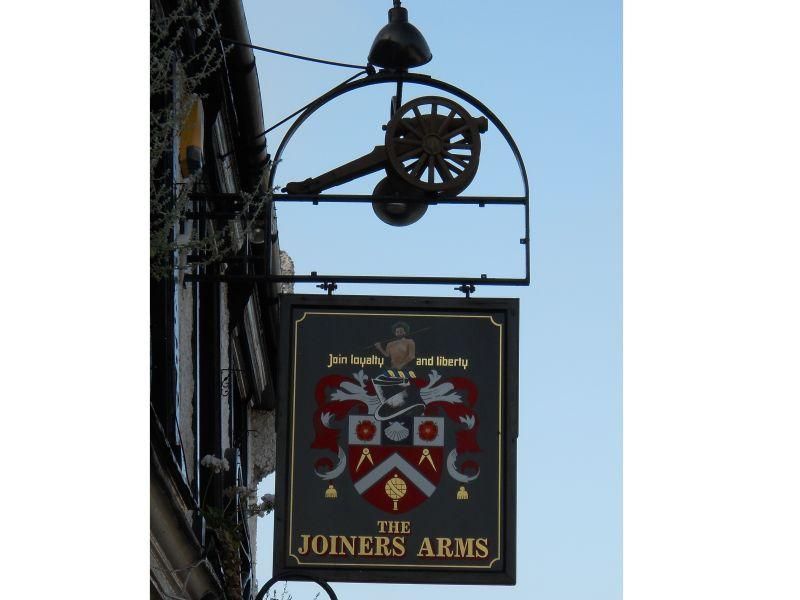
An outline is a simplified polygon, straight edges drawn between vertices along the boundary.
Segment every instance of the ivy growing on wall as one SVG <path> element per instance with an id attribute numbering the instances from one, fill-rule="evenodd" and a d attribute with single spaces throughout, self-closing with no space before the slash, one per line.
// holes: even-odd
<path id="1" fill-rule="evenodd" d="M 191 206 L 191 193 L 203 189 L 204 179 L 202 170 L 181 178 L 175 159 L 175 148 L 194 98 L 206 98 L 205 87 L 221 69 L 230 46 L 224 47 L 220 41 L 220 26 L 214 16 L 219 0 L 202 3 L 191 0 L 180 0 L 175 8 L 167 13 L 156 3 L 151 3 L 150 56 L 150 254 L 151 276 L 156 279 L 172 276 L 176 271 L 188 268 L 184 258 L 187 252 L 203 256 L 205 264 L 218 262 L 236 250 L 244 235 L 252 230 L 258 220 L 263 220 L 263 204 L 257 200 L 263 190 L 239 191 L 242 219 L 228 222 L 226 226 L 202 232 L 186 224 L 186 215 Z"/>

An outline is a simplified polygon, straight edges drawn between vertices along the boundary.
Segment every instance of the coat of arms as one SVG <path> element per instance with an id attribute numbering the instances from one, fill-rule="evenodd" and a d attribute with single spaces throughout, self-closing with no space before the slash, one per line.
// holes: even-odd
<path id="1" fill-rule="evenodd" d="M 363 368 L 351 375 L 331 374 L 319 379 L 315 391 L 317 407 L 314 413 L 315 438 L 310 447 L 321 452 L 314 465 L 316 475 L 329 484 L 325 496 L 332 499 L 338 495 L 333 481 L 347 473 L 356 492 L 370 504 L 388 514 L 396 515 L 410 511 L 433 496 L 445 475 L 460 484 L 455 496 L 459 500 L 469 499 L 466 484 L 478 478 L 480 470 L 473 453 L 480 452 L 477 441 L 478 417 L 476 410 L 478 395 L 476 385 L 466 377 L 445 377 L 433 368 L 424 372 L 415 365 L 415 342 L 409 337 L 410 327 L 405 323 L 398 323 L 391 327 L 396 337 L 384 345 L 378 341 L 374 346 L 386 358 L 386 366 L 369 373 Z"/>

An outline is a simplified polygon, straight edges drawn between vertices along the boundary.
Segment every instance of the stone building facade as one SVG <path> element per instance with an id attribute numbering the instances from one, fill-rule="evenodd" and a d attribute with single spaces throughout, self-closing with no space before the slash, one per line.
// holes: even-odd
<path id="1" fill-rule="evenodd" d="M 219 3 L 151 0 L 151 20 L 170 32 L 163 40 L 151 30 L 151 43 L 165 45 L 181 38 L 169 54 L 154 50 L 152 55 L 174 61 L 175 81 L 199 73 L 192 99 L 201 109 L 181 112 L 172 147 L 151 159 L 151 212 L 155 187 L 167 179 L 187 205 L 168 231 L 167 273 L 151 277 L 150 581 L 152 598 L 211 599 L 249 599 L 255 596 L 255 537 L 257 520 L 271 510 L 271 497 L 258 498 L 254 486 L 275 468 L 275 425 L 274 421 L 277 339 L 277 297 L 284 290 L 258 280 L 259 258 L 277 268 L 292 261 L 280 253 L 277 239 L 263 239 L 263 219 L 275 217 L 260 196 L 269 165 L 265 142 L 256 137 L 264 128 L 257 72 L 252 50 L 242 47 L 224 48 L 221 38 L 250 41 L 241 0 L 224 0 Z M 151 87 L 151 119 L 188 100 L 179 94 L 155 94 Z M 211 55 L 209 48 L 220 50 L 219 61 L 199 62 L 191 57 Z M 193 131 L 192 141 L 186 142 L 187 131 Z"/>

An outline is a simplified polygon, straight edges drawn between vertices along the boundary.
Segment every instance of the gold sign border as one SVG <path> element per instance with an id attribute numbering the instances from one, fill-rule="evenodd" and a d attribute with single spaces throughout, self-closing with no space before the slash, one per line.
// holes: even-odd
<path id="1" fill-rule="evenodd" d="M 451 568 L 468 570 L 489 569 L 501 559 L 502 537 L 502 491 L 503 473 L 502 468 L 504 431 L 503 426 L 502 401 L 503 383 L 503 323 L 497 323 L 491 315 L 458 315 L 448 314 L 357 312 L 330 310 L 332 311 L 304 311 L 302 316 L 294 322 L 292 380 L 292 406 L 290 476 L 289 489 L 289 520 L 287 546 L 287 554 L 295 560 L 298 566 L 345 567 L 382 567 L 400 570 L 410 568 L 446 569 Z M 488 565 L 472 565 L 466 564 L 448 565 L 444 564 L 372 563 L 359 562 L 355 563 L 303 562 L 292 552 L 293 530 L 293 517 L 294 479 L 296 395 L 298 336 L 298 325 L 310 315 L 397 317 L 456 318 L 468 318 L 487 319 L 499 329 L 498 397 L 498 467 L 497 554 Z"/>

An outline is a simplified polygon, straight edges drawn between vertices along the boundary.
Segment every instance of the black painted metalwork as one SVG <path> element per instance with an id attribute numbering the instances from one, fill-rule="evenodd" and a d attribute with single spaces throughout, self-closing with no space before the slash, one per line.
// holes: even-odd
<path id="1" fill-rule="evenodd" d="M 394 7 L 388 11 L 389 22 L 377 34 L 368 56 L 369 63 L 380 67 L 397 70 L 405 70 L 426 64 L 433 58 L 426 40 L 420 31 L 408 21 L 408 10 L 402 7 L 399 0 L 394 0 Z"/>
<path id="2" fill-rule="evenodd" d="M 282 56 L 316 63 L 355 69 L 364 70 L 367 66 L 316 58 L 288 52 L 251 44 L 223 37 L 220 37 L 221 41 L 231 44 Z"/>
<path id="3" fill-rule="evenodd" d="M 440 204 L 505 205 L 527 205 L 527 198 L 523 196 L 455 196 L 445 195 L 432 198 L 403 198 L 403 201 L 412 202 L 420 202 L 433 205 Z M 299 202 L 310 202 L 317 204 L 321 202 L 350 203 L 382 201 L 387 202 L 397 200 L 395 196 L 343 194 L 327 194 L 323 195 L 307 194 L 273 194 L 272 201 Z"/>
<path id="4" fill-rule="evenodd" d="M 455 288 L 455 290 L 465 294 L 465 298 L 470 298 L 471 294 L 476 291 L 475 285 L 469 284 L 471 285 L 463 284 Z"/>
<path id="5" fill-rule="evenodd" d="M 385 128 L 385 144 L 360 157 L 316 177 L 289 183 L 282 189 L 291 196 L 317 194 L 327 189 L 384 169 L 393 185 L 401 194 L 413 194 L 418 191 L 428 193 L 428 199 L 434 199 L 439 194 L 457 195 L 468 187 L 477 172 L 480 154 L 480 134 L 487 131 L 488 123 L 486 117 L 474 118 L 461 106 L 445 97 L 427 96 L 412 100 L 395 111 Z"/>
<path id="6" fill-rule="evenodd" d="M 325 581 L 319 578 L 303 573 L 295 573 L 288 571 L 279 573 L 275 575 L 268 581 L 262 587 L 256 596 L 254 600 L 264 600 L 272 586 L 279 581 L 309 581 L 318 584 L 327 593 L 330 600 L 339 600 L 331 586 Z"/>
<path id="7" fill-rule="evenodd" d="M 334 282 L 324 282 L 316 286 L 316 287 L 326 291 L 329 296 L 333 295 L 333 293 L 339 286 Z"/>
<path id="8" fill-rule="evenodd" d="M 312 193 L 319 190 L 293 189 L 294 194 L 274 194 L 271 201 L 307 201 L 316 205 L 320 202 L 374 202 L 379 201 L 414 204 L 477 204 L 482 207 L 497 204 L 521 205 L 524 209 L 525 235 L 520 240 L 525 252 L 525 277 L 509 278 L 463 276 L 443 277 L 320 274 L 313 272 L 309 275 L 284 275 L 268 272 L 262 279 L 275 282 L 352 283 L 423 284 L 492 285 L 516 286 L 530 284 L 530 192 L 526 169 L 520 152 L 511 134 L 499 118 L 482 102 L 454 85 L 435 79 L 427 75 L 385 70 L 374 73 L 368 73 L 366 77 L 341 84 L 307 105 L 292 123 L 278 146 L 273 158 L 273 167 L 269 174 L 268 189 L 275 189 L 275 177 L 284 151 L 297 131 L 311 115 L 333 100 L 345 94 L 373 85 L 396 84 L 398 97 L 403 85 L 414 84 L 439 90 L 452 95 L 473 107 L 479 112 L 499 131 L 515 157 L 520 174 L 523 191 L 522 196 L 502 197 L 481 196 L 459 197 L 454 194 L 421 196 L 401 193 L 387 196 L 340 195 Z M 271 220 L 267 219 L 267 238 L 272 238 Z M 396 99 L 392 110 L 398 110 Z"/>

